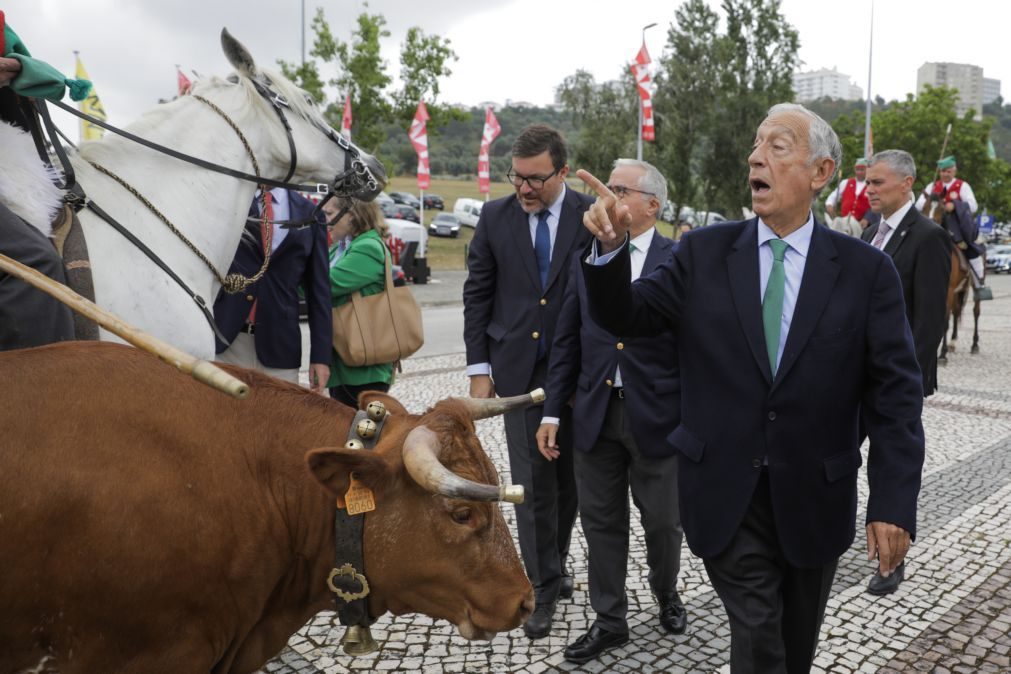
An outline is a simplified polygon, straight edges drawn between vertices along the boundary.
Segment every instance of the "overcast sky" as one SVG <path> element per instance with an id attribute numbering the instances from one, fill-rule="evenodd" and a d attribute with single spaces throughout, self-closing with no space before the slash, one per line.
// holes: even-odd
<path id="1" fill-rule="evenodd" d="M 126 124 L 176 90 L 175 64 L 202 74 L 226 76 L 231 70 L 220 49 L 219 32 L 225 26 L 249 49 L 260 64 L 274 66 L 278 58 L 297 62 L 301 57 L 301 0 L 8 0 L 0 7 L 32 53 L 71 75 L 74 68 L 73 50 L 77 49 L 112 123 Z M 643 25 L 659 24 L 646 32 L 646 44 L 655 60 L 661 55 L 678 2 L 651 0 L 623 2 L 528 0 L 370 0 L 368 11 L 385 15 L 391 36 L 381 44 L 390 74 L 399 72 L 399 48 L 410 25 L 449 38 L 459 58 L 443 85 L 440 101 L 476 104 L 483 101 L 549 103 L 559 82 L 580 68 L 591 71 L 600 82 L 620 75 L 639 47 Z M 919 1 L 876 0 L 874 8 L 874 70 L 871 92 L 890 100 L 915 91 L 917 67 L 930 60 L 982 65 L 985 76 L 1002 80 L 1003 93 L 1011 91 L 1011 61 L 1006 54 L 1011 3 L 1001 0 Z M 782 0 L 784 15 L 800 32 L 802 69 L 837 68 L 867 92 L 870 0 L 831 3 L 818 0 Z M 322 7 L 337 39 L 348 40 L 357 15 L 365 8 L 361 0 L 305 0 L 307 50 L 313 38 L 308 26 L 317 6 Z M 75 122 L 60 120 L 61 127 L 75 129 Z"/>

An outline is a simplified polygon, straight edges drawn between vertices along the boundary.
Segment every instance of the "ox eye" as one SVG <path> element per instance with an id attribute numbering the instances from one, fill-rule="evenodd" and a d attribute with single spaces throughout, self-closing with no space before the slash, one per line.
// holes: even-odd
<path id="1" fill-rule="evenodd" d="M 451 517 L 456 524 L 467 524 L 471 520 L 472 512 L 468 507 L 464 509 L 456 510 L 451 513 Z"/>

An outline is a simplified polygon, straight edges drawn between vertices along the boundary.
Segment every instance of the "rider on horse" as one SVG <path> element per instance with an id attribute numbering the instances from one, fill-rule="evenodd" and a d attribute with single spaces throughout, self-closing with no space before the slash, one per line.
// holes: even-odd
<path id="1" fill-rule="evenodd" d="M 825 211 L 830 218 L 829 223 L 832 229 L 854 236 L 860 236 L 862 232 L 868 225 L 867 217 L 869 209 L 869 204 L 866 189 L 867 185 L 866 180 L 867 160 L 861 156 L 854 164 L 854 170 L 855 176 L 841 181 L 835 190 L 830 193 L 825 202 Z M 837 217 L 835 205 L 838 200 L 840 202 Z"/>
<path id="2" fill-rule="evenodd" d="M 957 165 L 954 155 L 943 158 L 936 163 L 941 177 L 923 190 L 916 204 L 917 209 L 923 210 L 929 199 L 935 219 L 949 231 L 956 245 L 968 262 L 973 272 L 973 287 L 981 287 L 984 278 L 983 246 L 976 242 L 979 232 L 974 215 L 978 207 L 972 188 L 968 182 L 956 178 Z"/>
<path id="3" fill-rule="evenodd" d="M 47 236 L 53 216 L 62 205 L 62 192 L 55 184 L 55 173 L 43 162 L 35 148 L 44 146 L 30 98 L 61 99 L 69 86 L 72 100 L 82 100 L 90 87 L 90 82 L 66 78 L 49 65 L 32 57 L 19 38 L 5 22 L 4 13 L 0 11 L 0 145 L 4 149 L 0 182 L 0 252 L 25 264 L 60 282 L 66 283 L 63 262 Z M 74 326 L 71 311 L 62 304 L 16 278 L 0 273 L 0 350 L 23 348 L 74 338 Z"/>

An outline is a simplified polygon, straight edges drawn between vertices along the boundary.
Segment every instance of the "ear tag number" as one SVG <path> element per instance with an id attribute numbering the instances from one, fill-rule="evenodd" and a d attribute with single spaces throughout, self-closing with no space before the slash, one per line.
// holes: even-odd
<path id="1" fill-rule="evenodd" d="M 372 511 L 376 509 L 375 497 L 373 491 L 357 480 L 353 473 L 350 474 L 350 486 L 344 497 L 348 514 L 353 515 Z"/>

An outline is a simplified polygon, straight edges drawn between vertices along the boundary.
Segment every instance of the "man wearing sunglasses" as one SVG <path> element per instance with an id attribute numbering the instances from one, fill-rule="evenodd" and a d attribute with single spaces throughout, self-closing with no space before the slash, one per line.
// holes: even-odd
<path id="1" fill-rule="evenodd" d="M 543 125 L 531 125 L 522 131 L 512 146 L 512 166 L 507 176 L 515 188 L 515 194 L 486 203 L 482 210 L 468 256 L 469 275 L 464 287 L 464 330 L 471 397 L 485 397 L 519 395 L 545 385 L 550 347 L 569 276 L 570 258 L 588 245 L 590 236 L 582 225 L 582 216 L 593 200 L 566 187 L 568 171 L 566 146 L 558 131 Z M 561 422 L 563 431 L 559 442 L 564 457 L 550 462 L 539 453 L 535 435 L 544 412 L 541 406 L 506 413 L 504 419 L 513 482 L 525 486 L 527 500 L 516 508 L 519 544 L 526 571 L 536 593 L 536 609 L 523 628 L 532 640 L 549 634 L 556 601 L 572 595 L 572 580 L 564 566 L 576 513 L 576 492 L 572 465 L 570 408 L 565 408 Z"/>

